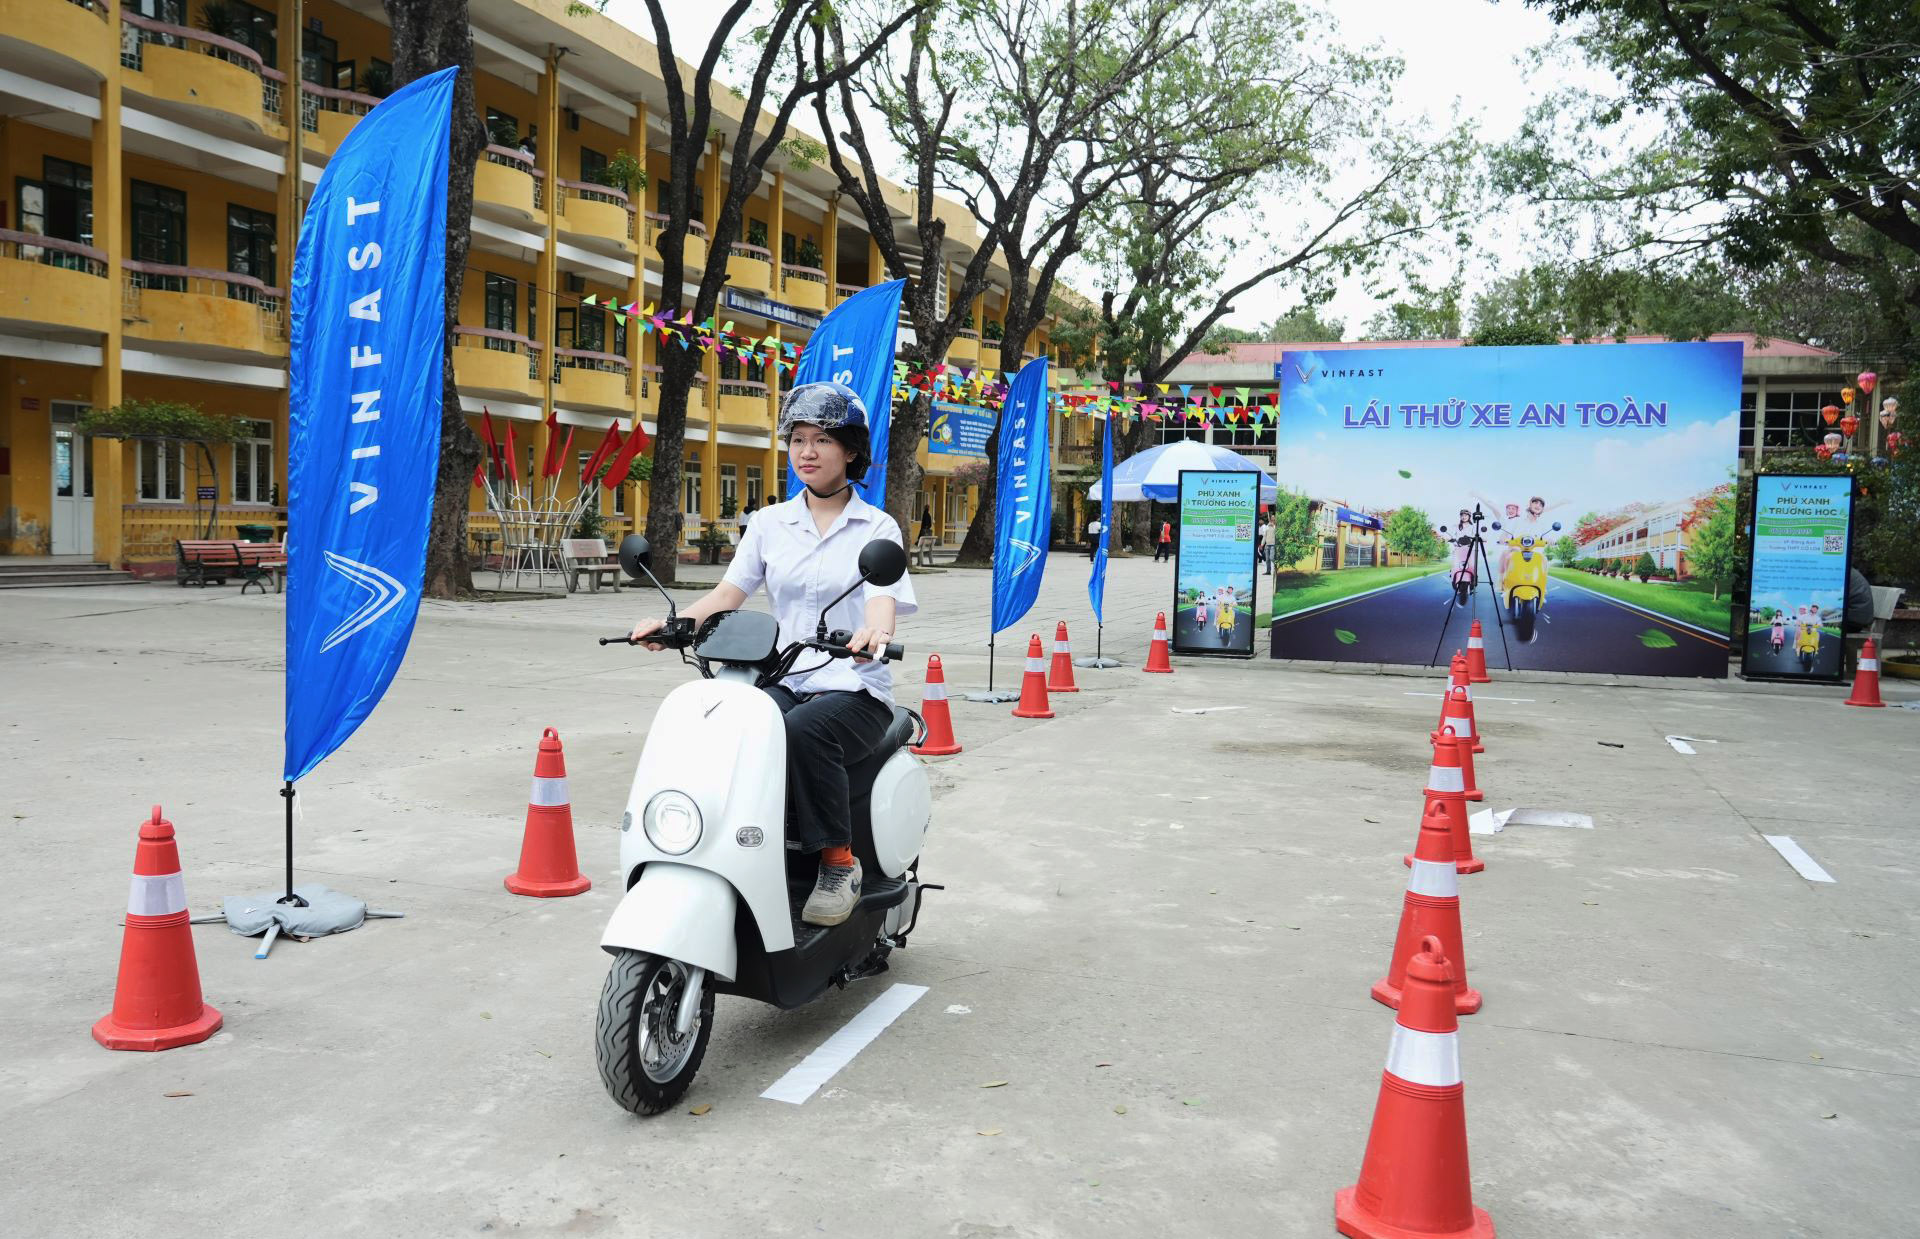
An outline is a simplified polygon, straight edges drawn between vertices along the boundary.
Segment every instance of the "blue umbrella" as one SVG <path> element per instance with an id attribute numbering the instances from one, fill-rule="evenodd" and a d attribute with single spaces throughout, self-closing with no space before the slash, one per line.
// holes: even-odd
<path id="1" fill-rule="evenodd" d="M 1263 471 L 1261 463 L 1223 447 L 1190 440 L 1181 440 L 1156 447 L 1116 465 L 1113 471 L 1114 499 L 1120 502 L 1151 500 L 1165 502 L 1178 501 L 1179 473 L 1189 470 L 1246 471 L 1260 473 L 1260 502 L 1272 502 L 1278 493 L 1274 479 Z M 1102 486 L 1097 482 L 1089 492 L 1089 498 L 1096 501 L 1103 499 Z"/>

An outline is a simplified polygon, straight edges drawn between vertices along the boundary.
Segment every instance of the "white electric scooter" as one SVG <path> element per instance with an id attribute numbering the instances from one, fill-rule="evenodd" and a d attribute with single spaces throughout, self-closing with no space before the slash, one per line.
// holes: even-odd
<path id="1" fill-rule="evenodd" d="M 614 959 L 599 1002 L 595 1046 L 600 1073 L 611 1098 L 633 1114 L 656 1114 L 684 1096 L 702 1060 L 711 1034 L 715 993 L 736 994 L 790 1010 L 852 980 L 885 972 L 890 949 L 907 945 L 925 890 L 943 888 L 918 881 L 918 860 L 932 809 L 926 768 L 907 751 L 918 717 L 896 705 L 888 736 L 874 754 L 851 768 L 853 848 L 862 863 L 865 885 L 848 920 L 828 929 L 801 923 L 797 912 L 815 883 L 818 859 L 788 848 L 785 813 L 786 737 L 782 712 L 760 688 L 791 673 L 803 652 L 845 659 L 850 632 L 825 630 L 824 615 L 815 635 L 780 648 L 777 622 L 769 614 L 741 610 L 716 614 L 699 627 L 675 614 L 671 599 L 666 627 L 649 638 L 698 666 L 702 678 L 674 689 L 660 705 L 641 755 L 621 828 L 620 865 L 627 889 L 600 942 Z M 906 572 L 906 554 L 898 544 L 880 539 L 862 548 L 857 579 L 841 598 L 868 582 L 890 586 Z M 622 542 L 618 558 L 629 577 L 651 581 L 646 538 L 635 533 Z M 904 650 L 889 644 L 884 658 L 897 662 Z M 601 645 L 630 642 L 623 636 L 601 639 Z"/>

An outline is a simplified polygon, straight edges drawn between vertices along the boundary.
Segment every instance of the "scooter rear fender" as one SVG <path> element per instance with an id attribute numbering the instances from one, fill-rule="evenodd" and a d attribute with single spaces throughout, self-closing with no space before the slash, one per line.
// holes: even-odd
<path id="1" fill-rule="evenodd" d="M 601 946 L 611 954 L 623 949 L 640 951 L 704 968 L 728 982 L 735 980 L 738 966 L 734 930 L 739 894 L 728 880 L 712 871 L 658 860 L 645 866 L 635 884 L 626 892 L 604 931 Z"/>

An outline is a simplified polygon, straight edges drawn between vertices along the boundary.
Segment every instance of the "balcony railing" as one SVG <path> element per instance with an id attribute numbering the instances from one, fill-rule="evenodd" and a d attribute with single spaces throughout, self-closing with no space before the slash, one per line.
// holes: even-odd
<path id="1" fill-rule="evenodd" d="M 782 262 L 781 267 L 782 274 L 785 279 L 792 279 L 823 284 L 827 282 L 826 272 L 817 268 Z"/>
<path id="2" fill-rule="evenodd" d="M 864 290 L 865 286 L 851 284 L 835 283 L 834 288 L 837 296 L 843 298 Z"/>
<path id="3" fill-rule="evenodd" d="M 730 396 L 741 396 L 752 397 L 764 400 L 767 394 L 767 383 L 749 380 L 722 378 L 718 385 L 719 394 L 723 397 Z"/>
<path id="4" fill-rule="evenodd" d="M 318 128 L 318 114 L 322 111 L 355 116 L 365 116 L 382 101 L 378 97 L 326 87 L 310 82 L 304 82 L 301 91 L 301 123 L 304 130 L 314 133 Z"/>
<path id="5" fill-rule="evenodd" d="M 625 210 L 627 215 L 626 235 L 629 240 L 637 240 L 637 226 L 636 213 L 627 194 L 619 188 L 596 183 L 582 182 L 556 178 L 562 203 L 571 198 L 617 206 Z"/>
<path id="6" fill-rule="evenodd" d="M 285 339 L 285 331 L 281 311 L 285 295 L 284 290 L 269 286 L 254 277 L 238 273 L 199 268 L 126 260 L 123 264 L 125 275 L 123 307 L 129 315 L 140 315 L 143 292 L 147 290 L 228 298 L 250 302 L 259 308 L 262 333 L 268 339 Z"/>
<path id="7" fill-rule="evenodd" d="M 625 356 L 597 351 L 568 348 L 555 348 L 555 381 L 561 381 L 563 370 L 578 369 L 620 374 L 625 377 L 627 394 L 632 395 L 631 361 Z"/>
<path id="8" fill-rule="evenodd" d="M 0 257 L 78 271 L 104 278 L 107 268 L 107 254 L 103 251 L 83 243 L 29 233 L 0 229 Z"/>
<path id="9" fill-rule="evenodd" d="M 731 246 L 731 253 L 735 256 L 771 263 L 772 259 L 771 251 L 765 247 L 743 242 L 734 242 Z"/>
<path id="10" fill-rule="evenodd" d="M 281 116 L 281 96 L 286 74 L 267 64 L 257 51 L 238 41 L 205 32 L 154 20 L 122 9 L 122 62 L 124 67 L 138 71 L 143 69 L 145 45 L 155 43 L 168 47 L 194 50 L 248 70 L 261 80 L 263 112 L 277 118 Z"/>
<path id="11" fill-rule="evenodd" d="M 501 330 L 455 326 L 456 347 L 478 347 L 490 350 L 515 353 L 526 357 L 529 381 L 541 380 L 540 360 L 544 345 L 523 335 Z"/>
<path id="12" fill-rule="evenodd" d="M 977 330 L 970 328 L 961 328 L 956 334 L 960 338 L 978 342 L 980 338 L 980 334 Z"/>
<path id="13" fill-rule="evenodd" d="M 530 175 L 534 180 L 533 206 L 537 209 L 544 209 L 544 173 L 537 167 L 533 158 L 525 153 L 494 144 L 489 144 L 484 149 L 484 157 L 489 162 L 514 169 Z"/>
<path id="14" fill-rule="evenodd" d="M 92 12 L 104 22 L 108 17 L 106 6 L 99 0 L 68 0 L 68 2 L 76 6 Z"/>

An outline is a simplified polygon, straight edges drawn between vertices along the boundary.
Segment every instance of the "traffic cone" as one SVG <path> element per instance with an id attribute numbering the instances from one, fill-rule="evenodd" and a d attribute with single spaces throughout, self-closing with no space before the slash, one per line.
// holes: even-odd
<path id="1" fill-rule="evenodd" d="M 1046 685 L 1050 693 L 1060 692 L 1071 693 L 1078 691 L 1073 679 L 1073 665 L 1067 625 L 1062 621 L 1058 623 L 1052 658 Z"/>
<path id="2" fill-rule="evenodd" d="M 1881 699 L 1879 689 L 1879 672 L 1877 649 L 1871 637 L 1867 637 L 1861 653 L 1851 694 L 1845 705 L 1878 708 L 1884 708 L 1885 703 Z"/>
<path id="3" fill-rule="evenodd" d="M 1465 658 L 1461 651 L 1457 650 L 1450 663 L 1447 688 L 1442 693 L 1443 703 L 1435 730 L 1444 727 L 1447 714 L 1447 699 L 1453 687 L 1467 688 L 1469 700 L 1471 696 L 1469 675 Z"/>
<path id="4" fill-rule="evenodd" d="M 922 714 L 926 729 L 926 743 L 910 748 L 917 755 L 940 756 L 958 754 L 963 750 L 954 735 L 940 655 L 932 654 L 929 658 L 923 691 Z"/>
<path id="5" fill-rule="evenodd" d="M 1444 810 L 1438 804 L 1429 804 L 1423 817 L 1411 865 L 1412 871 L 1403 901 L 1403 911 L 1386 976 L 1372 985 L 1371 994 L 1376 1001 L 1397 1009 L 1401 1003 L 1406 980 L 1406 960 L 1429 934 L 1438 938 L 1452 964 L 1455 1011 L 1463 1016 L 1481 1010 L 1482 996 L 1467 985 L 1456 870 L 1453 861 L 1453 841 Z"/>
<path id="6" fill-rule="evenodd" d="M 159 1051 L 205 1041 L 223 1026 L 222 1013 L 204 1002 L 192 939 L 183 878 L 173 825 L 162 817 L 161 805 L 154 805 L 150 820 L 140 826 L 112 1013 L 92 1025 L 92 1037 L 111 1050 Z"/>
<path id="7" fill-rule="evenodd" d="M 1490 682 L 1486 666 L 1482 627 L 1480 621 L 1476 619 L 1471 624 L 1466 655 L 1470 683 L 1486 683 Z"/>
<path id="8" fill-rule="evenodd" d="M 1456 870 L 1460 873 L 1473 873 L 1483 871 L 1486 864 L 1473 855 L 1465 795 L 1465 782 L 1461 762 L 1461 752 L 1465 747 L 1464 742 L 1450 733 L 1440 733 L 1433 738 L 1433 755 L 1425 797 L 1428 805 L 1438 804 L 1446 816 L 1453 841 Z M 1414 858 L 1410 853 L 1404 860 L 1411 866 Z"/>
<path id="9" fill-rule="evenodd" d="M 576 895 L 590 889 L 591 881 L 579 872 L 562 745 L 556 730 L 550 727 L 543 730 L 533 775 L 518 869 L 504 879 L 505 888 L 515 894 L 546 898 Z"/>
<path id="10" fill-rule="evenodd" d="M 1461 765 L 1464 797 L 1470 801 L 1484 801 L 1484 793 L 1477 788 L 1473 755 L 1478 749 L 1468 687 L 1461 685 L 1449 690 L 1444 704 L 1442 725 L 1432 738 L 1436 740 L 1442 735 L 1451 735 L 1462 741 L 1456 748 Z"/>
<path id="11" fill-rule="evenodd" d="M 1495 1239 L 1491 1217 L 1472 1203 L 1452 966 L 1438 937 L 1428 934 L 1405 965 L 1405 983 L 1358 1183 L 1335 1193 L 1335 1219 L 1337 1232 L 1355 1239 Z"/>
<path id="12" fill-rule="evenodd" d="M 1174 669 L 1170 664 L 1168 638 L 1165 613 L 1161 612 L 1157 615 L 1147 661 L 1144 671 L 1152 673 L 1172 673 Z"/>
<path id="13" fill-rule="evenodd" d="M 1020 701 L 1012 712 L 1014 717 L 1023 718 L 1046 719 L 1055 717 L 1049 706 L 1046 676 L 1046 666 L 1041 639 L 1035 633 L 1030 640 Z"/>

